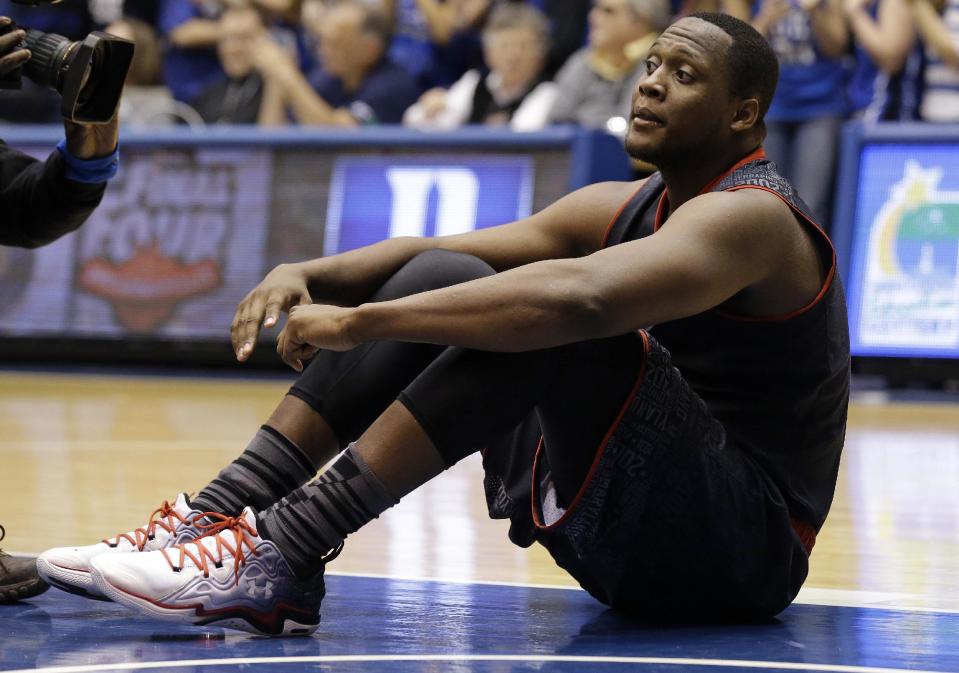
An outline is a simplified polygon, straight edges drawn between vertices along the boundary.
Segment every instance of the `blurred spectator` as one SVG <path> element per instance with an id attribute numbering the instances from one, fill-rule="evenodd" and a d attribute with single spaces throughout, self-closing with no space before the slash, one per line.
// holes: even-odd
<path id="1" fill-rule="evenodd" d="M 552 42 L 549 56 L 547 72 L 552 78 L 571 56 L 583 46 L 586 40 L 589 13 L 592 7 L 592 0 L 526 0 L 531 4 L 540 4 L 550 21 L 551 26 Z"/>
<path id="2" fill-rule="evenodd" d="M 126 79 L 124 89 L 128 87 L 144 87 L 157 86 L 161 84 L 161 57 L 158 37 L 154 29 L 142 20 L 131 17 L 124 17 L 106 27 L 106 31 L 114 35 L 133 41 L 135 45 L 134 55 Z"/>
<path id="3" fill-rule="evenodd" d="M 267 40 L 267 28 L 261 12 L 251 5 L 240 5 L 227 9 L 219 19 L 217 51 L 221 66 L 227 78 L 207 86 L 191 104 L 206 123 L 252 124 L 257 122 L 263 97 L 264 80 L 255 67 L 255 51 L 258 44 Z"/>
<path id="4" fill-rule="evenodd" d="M 192 108 L 173 99 L 168 88 L 161 84 L 161 56 L 158 37 L 152 27 L 140 19 L 129 17 L 124 17 L 105 28 L 109 33 L 134 41 L 136 47 L 132 63 L 128 72 L 120 104 L 120 121 L 124 126 L 146 127 L 170 125 L 184 120 L 195 125 L 202 124 L 202 120 Z"/>
<path id="5" fill-rule="evenodd" d="M 47 6 L 32 7 L 14 3 L 9 0 L 0 0 L 0 15 L 9 16 L 15 21 L 23 26 L 45 32 L 53 32 L 75 40 L 84 38 L 90 31 L 102 28 L 106 23 L 98 23 L 92 11 L 93 0 L 64 0 L 55 7 Z"/>
<path id="6" fill-rule="evenodd" d="M 552 79 L 573 53 L 586 45 L 588 15 L 592 7 L 592 0 L 498 0 L 497 5 L 508 4 L 528 4 L 541 10 L 546 16 L 550 24 L 551 43 L 546 72 L 547 78 Z M 481 3 L 488 4 L 488 0 L 461 0 L 467 3 Z"/>
<path id="7" fill-rule="evenodd" d="M 925 69 L 925 87 L 921 108 L 921 116 L 924 121 L 937 122 L 959 122 L 959 0 L 947 0 L 937 6 L 932 0 L 912 0 L 913 10 L 917 28 L 926 46 L 928 62 Z"/>
<path id="8" fill-rule="evenodd" d="M 303 72 L 309 72 L 315 65 L 314 52 L 312 41 L 301 24 L 301 18 L 306 2 L 302 0 L 222 0 L 227 7 L 233 7 L 252 6 L 260 10 L 264 16 L 273 39 L 286 49 L 296 53 L 300 68 Z"/>
<path id="9" fill-rule="evenodd" d="M 779 60 L 781 66 L 779 83 L 766 119 L 768 133 L 764 145 L 768 157 L 777 163 L 782 174 L 791 180 L 824 227 L 828 227 L 838 134 L 846 109 L 844 92 L 845 74 L 843 60 L 848 44 L 848 32 L 839 0 L 764 0 L 753 22 L 756 28 L 767 37 Z"/>
<path id="10" fill-rule="evenodd" d="M 669 21 L 669 12 L 666 0 L 596 0 L 589 16 L 589 34 L 587 47 L 575 53 L 557 75 L 558 94 L 549 116 L 551 123 L 574 123 L 593 128 L 605 128 L 616 133 L 625 133 L 632 95 L 643 72 L 643 59 L 650 46 Z"/>
<path id="11" fill-rule="evenodd" d="M 164 80 L 177 100 L 187 102 L 196 98 L 203 89 L 224 77 L 215 49 L 218 38 L 219 17 L 223 8 L 218 0 L 161 0 L 158 19 L 158 30 L 165 43 L 164 68 Z"/>
<path id="12" fill-rule="evenodd" d="M 744 21 L 749 21 L 752 13 L 752 7 L 749 0 L 671 0 L 671 11 L 676 19 L 697 12 L 713 12 L 729 14 Z"/>
<path id="13" fill-rule="evenodd" d="M 531 5 L 501 5 L 491 14 L 483 33 L 483 48 L 488 71 L 470 70 L 448 90 L 434 89 L 425 93 L 417 104 L 408 109 L 404 119 L 406 125 L 422 128 L 449 129 L 465 124 L 483 124 L 491 126 L 509 125 L 516 131 L 532 131 L 543 127 L 555 96 L 556 84 L 542 81 L 549 45 L 549 25 L 545 16 Z"/>
<path id="14" fill-rule="evenodd" d="M 159 24 L 160 7 L 163 0 L 124 0 L 122 8 L 121 17 L 137 19 L 155 28 Z"/>
<path id="15" fill-rule="evenodd" d="M 847 90 L 850 116 L 869 122 L 916 119 L 918 115 L 919 89 L 922 57 L 908 0 L 844 0 L 843 6 L 855 43 L 855 59 Z"/>
<path id="16" fill-rule="evenodd" d="M 389 53 L 391 59 L 410 73 L 422 91 L 438 86 L 448 87 L 469 69 L 480 65 L 481 58 L 479 44 L 474 28 L 491 4 L 491 0 L 377 0 L 385 10 L 392 23 L 393 38 Z"/>
<path id="17" fill-rule="evenodd" d="M 399 124 L 404 112 L 416 100 L 417 88 L 407 71 L 388 60 L 387 51 L 390 41 L 390 26 L 388 18 L 380 11 L 359 0 L 345 0 L 330 7 L 322 16 L 321 22 L 306 27 L 317 33 L 321 65 L 307 81 L 290 55 L 268 38 L 252 47 L 258 69 L 265 79 L 264 106 L 261 122 L 269 124 L 284 124 L 290 115 L 301 124 L 347 126 L 380 123 Z"/>

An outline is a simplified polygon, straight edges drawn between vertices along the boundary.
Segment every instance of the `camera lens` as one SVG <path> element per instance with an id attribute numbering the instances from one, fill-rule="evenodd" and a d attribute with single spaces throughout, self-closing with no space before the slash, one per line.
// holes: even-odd
<path id="1" fill-rule="evenodd" d="M 62 100 L 61 111 L 68 120 L 103 124 L 112 118 L 122 93 L 123 84 L 132 59 L 134 46 L 132 42 L 101 32 L 93 32 L 82 41 L 72 41 L 62 36 L 28 29 L 24 46 L 31 50 L 33 56 L 24 67 L 24 74 L 40 85 L 58 91 Z"/>
<path id="2" fill-rule="evenodd" d="M 25 66 L 24 74 L 41 86 L 59 90 L 64 63 L 75 44 L 67 38 L 56 34 L 46 33 L 32 29 L 27 31 L 27 36 L 23 45 L 31 51 L 32 56 Z"/>

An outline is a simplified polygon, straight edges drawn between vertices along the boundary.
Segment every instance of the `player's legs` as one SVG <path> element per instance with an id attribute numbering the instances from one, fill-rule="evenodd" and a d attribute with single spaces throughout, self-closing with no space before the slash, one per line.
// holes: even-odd
<path id="1" fill-rule="evenodd" d="M 568 481 L 574 487 L 583 481 L 593 446 L 600 441 L 637 378 L 643 360 L 639 339 L 629 336 L 524 353 L 497 353 L 455 348 L 446 349 L 376 418 L 354 444 L 336 458 L 318 480 L 297 489 L 263 512 L 245 511 L 241 521 L 226 521 L 221 534 L 160 554 L 97 557 L 93 562 L 97 584 L 113 599 L 160 617 L 195 623 L 218 623 L 263 633 L 309 632 L 317 627 L 323 590 L 323 570 L 330 554 L 349 535 L 396 503 L 398 499 L 465 456 L 480 449 L 521 422 L 540 404 L 568 397 L 546 425 L 556 438 L 556 448 L 584 453 L 565 469 L 581 471 Z M 257 590 L 263 580 L 271 584 L 269 597 L 261 596 Z M 218 571 L 224 578 L 237 572 L 240 581 L 217 582 Z M 197 607 L 197 596 L 205 596 L 202 607 Z"/>
<path id="2" fill-rule="evenodd" d="M 367 343 L 345 353 L 322 351 L 313 359 L 270 418 L 253 439 L 243 454 L 202 490 L 194 501 L 199 508 L 235 516 L 248 504 L 258 510 L 266 508 L 314 477 L 317 470 L 351 441 L 356 439 L 395 398 L 399 392 L 446 349 L 441 345 L 379 341 Z M 438 250 L 418 255 L 395 274 L 371 297 L 370 301 L 385 301 L 463 282 L 493 274 L 493 270 L 478 258 L 448 251 Z"/>
<path id="3" fill-rule="evenodd" d="M 315 477 L 317 469 L 335 455 L 344 443 L 357 437 L 415 376 L 444 350 L 443 346 L 375 341 L 345 353 L 320 352 L 239 457 L 219 473 L 192 501 L 183 493 L 172 503 L 164 502 L 144 526 L 93 545 L 49 549 L 41 555 L 38 564 L 42 576 L 59 588 L 95 598 L 103 597 L 90 576 L 90 562 L 94 556 L 106 553 L 158 550 L 196 538 L 205 531 L 197 522 L 205 512 L 215 512 L 237 517 L 245 505 L 263 510 Z M 476 257 L 440 250 L 420 254 L 391 277 L 369 300 L 383 301 L 467 281 L 494 273 L 492 269 Z"/>
<path id="4" fill-rule="evenodd" d="M 549 477 L 553 453 L 546 451 L 537 456 L 531 480 L 533 487 L 526 509 L 512 512 L 511 539 L 529 529 L 525 544 L 538 540 L 592 595 L 611 606 L 653 620 L 767 619 L 784 609 L 795 597 L 808 571 L 808 555 L 815 538 L 814 528 L 794 519 L 777 485 L 751 456 L 734 433 L 729 435 L 672 364 L 668 352 L 647 336 L 648 348 L 642 375 L 606 438 L 596 446 L 590 471 L 571 505 L 557 505 Z"/>

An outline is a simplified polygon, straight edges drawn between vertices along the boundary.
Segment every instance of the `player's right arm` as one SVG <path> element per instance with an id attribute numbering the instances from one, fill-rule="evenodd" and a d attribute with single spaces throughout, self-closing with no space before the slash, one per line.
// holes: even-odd
<path id="1" fill-rule="evenodd" d="M 360 249 L 299 263 L 281 265 L 272 270 L 238 305 L 231 328 L 232 345 L 240 361 L 247 359 L 252 351 L 261 326 L 272 327 L 278 322 L 280 313 L 289 311 L 292 306 L 316 302 L 354 306 L 365 300 L 392 275 L 419 253 L 438 248 L 469 254 L 481 258 L 499 272 L 539 261 L 587 256 L 601 248 L 607 227 L 621 206 L 638 189 L 639 183 L 611 183 L 590 185 L 570 194 L 534 215 L 519 221 L 458 235 L 432 238 L 403 237 L 386 240 Z"/>

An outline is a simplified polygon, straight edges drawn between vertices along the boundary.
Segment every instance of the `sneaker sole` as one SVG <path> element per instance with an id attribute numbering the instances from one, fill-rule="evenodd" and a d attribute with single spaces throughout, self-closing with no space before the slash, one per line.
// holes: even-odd
<path id="1" fill-rule="evenodd" d="M 42 579 L 52 586 L 72 594 L 96 600 L 109 601 L 110 599 L 105 596 L 96 587 L 90 573 L 74 569 L 70 569 L 58 566 L 48 561 L 41 556 L 37 560 L 37 570 Z"/>
<path id="2" fill-rule="evenodd" d="M 197 626 L 222 627 L 234 629 L 257 635 L 274 637 L 281 636 L 309 636 L 319 628 L 319 614 L 316 624 L 303 624 L 290 619 L 284 619 L 282 630 L 275 632 L 260 629 L 245 618 L 237 615 L 244 612 L 239 609 L 233 612 L 227 611 L 219 616 L 202 616 L 197 614 L 195 607 L 171 608 L 162 606 L 144 597 L 127 592 L 114 586 L 94 568 L 91 574 L 95 585 L 108 599 L 146 613 L 161 620 L 189 624 Z"/>
<path id="3" fill-rule="evenodd" d="M 5 604 L 12 603 L 39 595 L 48 590 L 50 585 L 41 578 L 35 578 L 26 581 L 0 588 L 0 604 Z"/>

